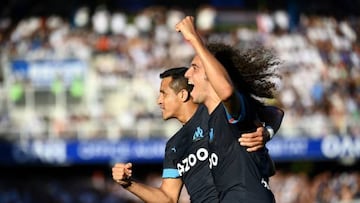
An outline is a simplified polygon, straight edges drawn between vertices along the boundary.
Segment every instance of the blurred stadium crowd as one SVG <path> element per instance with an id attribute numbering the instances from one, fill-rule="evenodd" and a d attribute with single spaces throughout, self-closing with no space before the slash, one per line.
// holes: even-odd
<path id="1" fill-rule="evenodd" d="M 163 122 L 156 104 L 159 82 L 158 75 L 162 69 L 180 65 L 187 66 L 193 53 L 191 47 L 182 41 L 181 37 L 174 30 L 174 25 L 188 12 L 160 7 L 151 7 L 131 15 L 121 12 L 111 12 L 104 7 L 99 7 L 92 13 L 84 7 L 79 9 L 71 20 L 56 16 L 25 18 L 16 23 L 7 18 L 2 18 L 0 24 L 0 46 L 2 77 L 0 88 L 0 133 L 10 139 L 47 138 L 76 138 L 81 139 L 102 138 L 117 139 L 127 135 L 142 138 L 154 136 L 167 137 L 178 127 L 176 122 Z M 279 105 L 287 112 L 278 136 L 298 136 L 321 137 L 329 135 L 352 136 L 360 136 L 360 93 L 360 71 L 359 18 L 346 18 L 339 20 L 332 17 L 301 15 L 297 26 L 291 26 L 288 14 L 282 11 L 266 12 L 234 12 L 218 11 L 210 7 L 203 7 L 196 12 L 198 27 L 208 40 L 222 40 L 233 45 L 246 46 L 256 44 L 261 44 L 275 50 L 283 62 L 283 80 L 279 85 L 279 95 L 275 100 L 267 102 Z M 65 68 L 61 70 L 50 67 L 67 60 L 76 60 L 85 64 L 80 73 Z M 19 61 L 26 64 L 27 72 L 23 73 Z M 46 78 L 48 83 L 39 83 Z"/>
<path id="2" fill-rule="evenodd" d="M 283 62 L 283 80 L 279 85 L 279 96 L 266 102 L 282 106 L 286 113 L 282 126 L 277 136 L 292 137 L 296 136 L 321 137 L 331 135 L 360 137 L 360 45 L 359 41 L 360 19 L 355 17 L 339 19 L 329 16 L 300 15 L 299 23 L 295 26 L 290 23 L 288 13 L 281 11 L 268 12 L 230 11 L 217 10 L 211 7 L 204 7 L 197 12 L 185 11 L 160 7 L 150 7 L 133 14 L 111 12 L 104 7 L 100 7 L 92 13 L 85 7 L 79 9 L 71 20 L 59 16 L 31 17 L 15 22 L 8 18 L 0 18 L 0 79 L 0 139 L 14 140 L 59 138 L 64 139 L 92 139 L 96 138 L 117 139 L 125 137 L 136 137 L 142 139 L 153 137 L 169 137 L 180 125 L 175 121 L 163 121 L 156 101 L 160 81 L 158 75 L 163 69 L 176 66 L 187 66 L 193 54 L 191 47 L 183 41 L 180 35 L 174 31 L 174 25 L 184 16 L 189 14 L 197 16 L 198 27 L 208 40 L 223 40 L 230 44 L 241 46 L 251 46 L 258 43 L 275 50 Z M 90 175 L 76 175 L 65 178 L 48 177 L 30 178 L 0 177 L 0 203 L 49 203 L 138 202 L 137 198 L 125 191 L 109 179 L 110 173 L 97 171 Z M 360 202 L 360 172 L 341 172 L 337 173 L 323 172 L 311 177 L 303 173 L 292 173 L 278 171 L 270 183 L 278 203 L 349 203 Z M 68 60 L 75 60 L 86 64 L 80 75 L 66 70 L 41 71 L 36 67 L 49 66 Z M 141 180 L 152 185 L 160 184 L 160 174 L 150 172 Z M 29 72 L 23 73 L 19 62 L 27 67 Z M 184 190 L 181 202 L 189 202 Z M 44 83 L 38 83 L 45 78 L 52 78 Z"/>

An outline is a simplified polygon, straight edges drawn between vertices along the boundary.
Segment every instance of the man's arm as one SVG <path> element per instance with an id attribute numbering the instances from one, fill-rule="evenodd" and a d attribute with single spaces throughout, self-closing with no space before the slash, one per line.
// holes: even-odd
<path id="1" fill-rule="evenodd" d="M 240 143 L 240 145 L 248 147 L 246 151 L 251 152 L 256 151 L 264 146 L 276 133 L 279 129 L 283 120 L 284 112 L 283 110 L 277 107 L 273 106 L 264 106 L 258 113 L 259 118 L 264 124 L 264 126 L 259 126 L 255 132 L 242 134 L 240 138 L 238 139 Z"/>
<path id="2" fill-rule="evenodd" d="M 131 180 L 132 172 L 132 163 L 116 163 L 112 169 L 112 175 L 114 180 L 121 185 L 127 190 L 132 193 L 138 197 L 142 200 L 149 203 L 177 203 L 183 184 L 180 178 L 170 179 L 163 179 L 162 183 L 160 188 L 153 187 Z"/>
<path id="3" fill-rule="evenodd" d="M 274 133 L 275 134 L 279 129 L 281 125 L 284 115 L 284 111 L 281 109 L 275 106 L 265 106 L 260 110 L 258 112 L 258 116 L 261 121 L 265 123 L 265 126 L 269 126 L 273 129 Z"/>
<path id="4" fill-rule="evenodd" d="M 266 131 L 265 127 L 258 127 L 255 132 L 247 133 L 242 134 L 240 138 L 238 140 L 240 144 L 241 145 L 247 147 L 247 151 L 249 152 L 253 152 L 264 147 L 268 136 L 268 134 Z"/>
<path id="5" fill-rule="evenodd" d="M 195 28 L 194 21 L 194 17 L 188 16 L 176 25 L 176 31 L 181 32 L 185 40 L 187 40 L 192 46 L 199 57 L 205 69 L 206 75 L 208 79 L 215 91 L 217 95 L 221 100 L 226 107 L 227 111 L 231 114 L 240 112 L 240 108 L 241 108 L 238 96 L 237 97 L 235 93 L 235 89 L 230 77 L 225 68 L 217 59 L 207 48 Z"/>

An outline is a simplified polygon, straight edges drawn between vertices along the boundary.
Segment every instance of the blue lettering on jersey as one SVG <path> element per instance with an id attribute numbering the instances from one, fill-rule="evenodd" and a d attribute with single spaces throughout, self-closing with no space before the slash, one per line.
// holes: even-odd
<path id="1" fill-rule="evenodd" d="M 204 137 L 203 132 L 203 130 L 199 127 L 198 126 L 193 136 L 193 140 L 199 140 Z"/>

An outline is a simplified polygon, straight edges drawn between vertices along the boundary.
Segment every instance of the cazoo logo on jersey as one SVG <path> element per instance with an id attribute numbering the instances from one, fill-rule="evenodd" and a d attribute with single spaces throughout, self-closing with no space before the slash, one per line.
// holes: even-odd
<path id="1" fill-rule="evenodd" d="M 185 158 L 180 162 L 182 163 L 177 163 L 177 168 L 180 175 L 181 176 L 185 173 L 189 171 L 192 167 L 196 165 L 198 161 L 204 162 L 202 161 L 208 160 L 210 169 L 214 166 L 217 166 L 218 162 L 218 157 L 216 154 L 212 153 L 209 158 L 209 153 L 207 149 L 203 148 L 199 148 L 196 152 L 195 154 L 190 154 Z"/>

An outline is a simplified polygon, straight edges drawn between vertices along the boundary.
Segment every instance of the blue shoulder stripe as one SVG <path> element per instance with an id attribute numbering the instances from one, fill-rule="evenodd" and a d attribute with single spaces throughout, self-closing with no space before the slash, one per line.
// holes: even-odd
<path id="1" fill-rule="evenodd" d="M 238 92 L 236 92 L 236 94 L 240 101 L 241 111 L 238 118 L 233 118 L 228 112 L 226 108 L 225 109 L 228 121 L 230 123 L 234 124 L 240 121 L 244 118 L 246 113 L 245 109 L 245 105 L 243 95 Z"/>
<path id="2" fill-rule="evenodd" d="M 176 178 L 180 177 L 179 173 L 177 169 L 163 169 L 163 173 L 162 178 Z"/>

